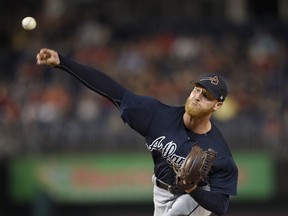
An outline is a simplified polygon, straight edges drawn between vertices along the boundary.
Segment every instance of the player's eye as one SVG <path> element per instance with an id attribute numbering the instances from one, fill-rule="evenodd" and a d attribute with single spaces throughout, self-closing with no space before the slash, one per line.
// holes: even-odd
<path id="1" fill-rule="evenodd" d="M 202 94 L 204 98 L 210 101 L 212 101 L 214 99 L 211 95 L 206 92 L 203 92 Z"/>
<path id="2" fill-rule="evenodd" d="M 196 94 L 201 94 L 205 100 L 209 100 L 209 101 L 213 100 L 213 97 L 204 89 L 198 87 L 194 87 L 193 91 L 192 92 Z"/>
<path id="3" fill-rule="evenodd" d="M 194 87 L 193 92 L 198 94 L 201 93 L 202 93 L 202 89 L 197 87 Z"/>

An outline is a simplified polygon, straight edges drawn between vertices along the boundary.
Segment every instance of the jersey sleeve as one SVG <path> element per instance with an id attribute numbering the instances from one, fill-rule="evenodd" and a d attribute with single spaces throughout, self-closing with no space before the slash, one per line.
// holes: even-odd
<path id="1" fill-rule="evenodd" d="M 217 192 L 228 195 L 237 195 L 238 170 L 237 167 L 231 155 L 230 157 L 226 158 L 220 158 L 215 164 L 217 171 L 215 172 L 210 176 L 209 177 L 209 181 L 211 190 Z"/>
<path id="2" fill-rule="evenodd" d="M 60 61 L 60 65 L 56 66 L 56 68 L 63 70 L 67 72 L 79 80 L 83 84 L 88 88 L 97 93 L 105 97 L 109 100 L 119 109 L 123 95 L 126 90 L 123 86 L 118 83 L 109 76 L 103 72 L 95 68 L 77 63 L 69 59 L 59 55 Z"/>
<path id="3" fill-rule="evenodd" d="M 125 123 L 126 123 L 132 128 L 143 136 L 145 136 L 154 116 L 157 109 L 156 107 L 159 106 L 160 102 L 152 97 L 142 96 L 137 95 L 127 90 L 124 95 L 122 100 L 120 109 L 121 115 L 121 117 Z"/>

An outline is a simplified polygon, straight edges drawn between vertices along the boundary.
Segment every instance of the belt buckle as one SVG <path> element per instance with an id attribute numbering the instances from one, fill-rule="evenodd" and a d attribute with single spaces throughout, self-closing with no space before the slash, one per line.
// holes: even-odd
<path id="1" fill-rule="evenodd" d="M 168 191 L 173 194 L 173 187 L 170 185 L 168 185 Z"/>

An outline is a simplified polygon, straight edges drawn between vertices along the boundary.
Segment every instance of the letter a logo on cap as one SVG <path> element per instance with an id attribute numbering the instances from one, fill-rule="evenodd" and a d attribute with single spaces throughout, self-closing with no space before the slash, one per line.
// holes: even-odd
<path id="1" fill-rule="evenodd" d="M 218 85 L 219 81 L 218 77 L 216 76 L 212 77 L 214 78 L 210 78 L 211 82 L 211 84 Z"/>

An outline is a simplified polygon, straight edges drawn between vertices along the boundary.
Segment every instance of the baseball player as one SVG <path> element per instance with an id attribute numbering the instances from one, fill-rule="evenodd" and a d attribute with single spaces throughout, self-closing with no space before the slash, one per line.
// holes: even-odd
<path id="1" fill-rule="evenodd" d="M 148 149 L 151 153 L 154 164 L 154 170 L 152 178 L 154 186 L 153 190 L 154 212 L 154 216 L 207 216 L 213 213 L 217 215 L 222 215 L 227 212 L 229 205 L 229 196 L 237 194 L 237 188 L 238 170 L 228 146 L 221 133 L 211 120 L 212 113 L 220 109 L 227 95 L 227 88 L 224 80 L 217 74 L 208 75 L 201 78 L 193 83 L 193 89 L 187 99 L 185 106 L 173 106 L 167 105 L 152 97 L 137 95 L 124 87 L 102 72 L 97 69 L 77 63 L 61 55 L 52 49 L 42 48 L 37 55 L 37 64 L 51 66 L 67 72 L 73 76 L 86 86 L 97 93 L 107 98 L 119 109 L 121 118 L 133 129 L 145 138 L 146 144 Z M 192 148 L 196 144 L 204 149 L 212 148 L 218 153 L 206 179 L 200 182 L 193 188 L 186 190 L 180 189 L 175 186 L 175 178 L 176 174 L 175 169 L 181 165 Z"/>

